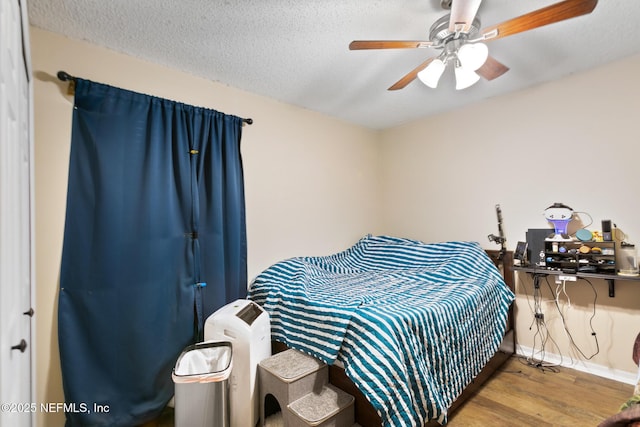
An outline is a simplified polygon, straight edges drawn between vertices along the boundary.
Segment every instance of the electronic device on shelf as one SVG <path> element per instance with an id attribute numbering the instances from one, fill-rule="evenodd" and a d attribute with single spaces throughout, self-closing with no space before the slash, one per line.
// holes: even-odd
<path id="1" fill-rule="evenodd" d="M 526 241 L 527 245 L 526 250 L 527 255 L 526 257 L 528 265 L 535 267 L 545 267 L 545 240 L 549 235 L 552 230 L 548 228 L 543 228 L 541 229 L 528 229 L 526 233 Z"/>
<path id="2" fill-rule="evenodd" d="M 554 203 L 553 205 L 545 209 L 544 214 L 545 218 L 554 225 L 555 233 L 545 239 L 549 241 L 570 241 L 572 240 L 567 231 L 568 225 L 573 218 L 573 209 L 561 203 Z"/>
<path id="3" fill-rule="evenodd" d="M 526 242 L 518 241 L 514 253 L 514 261 L 517 261 L 517 265 L 524 266 L 528 264 L 527 253 L 528 243 Z"/>

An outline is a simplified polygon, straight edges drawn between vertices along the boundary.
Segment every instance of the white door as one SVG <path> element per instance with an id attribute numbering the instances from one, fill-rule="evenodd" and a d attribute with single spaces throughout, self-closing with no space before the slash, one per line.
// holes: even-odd
<path id="1" fill-rule="evenodd" d="M 32 155 L 31 94 L 28 27 L 26 0 L 0 0 L 0 405 L 0 427 L 32 426 L 37 409 L 33 397 L 32 359 L 33 355 L 32 316 L 33 255 L 32 244 Z"/>

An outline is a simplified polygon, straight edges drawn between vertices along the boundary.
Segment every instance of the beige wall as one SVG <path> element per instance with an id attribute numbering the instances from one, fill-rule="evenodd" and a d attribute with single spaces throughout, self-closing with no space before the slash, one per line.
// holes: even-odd
<path id="1" fill-rule="evenodd" d="M 247 216 L 249 276 L 253 276 L 277 260 L 291 256 L 326 254 L 347 248 L 366 233 L 380 233 L 377 134 L 321 115 L 138 60 L 79 41 L 74 41 L 31 27 L 32 55 L 35 83 L 36 271 L 36 332 L 37 336 L 36 397 L 38 402 L 62 402 L 63 398 L 57 342 L 57 296 L 65 211 L 72 104 L 72 98 L 66 94 L 66 86 L 54 76 L 60 70 L 88 79 L 253 119 L 255 124 L 243 128 L 242 151 L 244 164 Z M 63 426 L 63 414 L 38 414 L 38 426 Z"/>
<path id="2" fill-rule="evenodd" d="M 479 241 L 486 248 L 499 248 L 486 237 L 498 231 L 494 205 L 500 204 L 509 249 L 514 249 L 517 241 L 524 240 L 526 229 L 551 227 L 543 217 L 543 210 L 555 202 L 562 202 L 577 210 L 586 226 L 590 215 L 594 223 L 591 229 L 599 230 L 601 219 L 612 219 L 633 243 L 640 244 L 640 200 L 637 196 L 640 183 L 638 132 L 640 117 L 640 85 L 636 82 L 640 71 L 640 55 L 593 70 L 520 92 L 385 131 L 382 136 L 381 157 L 384 161 L 381 170 L 385 232 L 430 241 L 458 239 Z M 637 369 L 631 358 L 632 344 L 640 328 L 637 320 L 640 306 L 640 282 L 615 281 L 616 298 L 609 298 L 606 281 L 592 280 L 598 296 L 593 322 L 601 352 L 588 363 L 577 363 L 576 367 L 596 373 L 633 378 Z M 596 349 L 589 324 L 595 294 L 588 283 L 581 281 L 565 285 L 569 298 L 562 296 L 560 305 L 575 341 L 588 357 Z M 528 330 L 533 320 L 530 308 L 532 283 L 526 275 L 518 274 L 517 333 L 520 346 L 532 348 L 536 328 Z M 557 310 L 544 283 L 544 311 L 552 338 L 559 344 L 559 350 L 549 343 L 546 352 L 563 354 L 566 365 L 576 353 L 571 351 Z"/>

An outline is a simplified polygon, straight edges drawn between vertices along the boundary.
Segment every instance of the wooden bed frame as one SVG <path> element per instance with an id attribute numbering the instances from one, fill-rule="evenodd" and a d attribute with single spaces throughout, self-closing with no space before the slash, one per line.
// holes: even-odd
<path id="1" fill-rule="evenodd" d="M 509 310 L 506 332 L 499 349 L 479 374 L 466 388 L 449 409 L 448 413 L 449 417 L 468 399 L 475 394 L 485 381 L 489 379 L 515 352 L 515 332 L 513 320 L 513 304 Z M 347 377 L 343 368 L 332 365 L 329 368 L 329 382 L 339 388 L 354 396 L 355 400 L 355 417 L 358 424 L 363 427 L 376 427 L 381 426 L 381 419 L 373 407 L 351 380 Z M 513 266 L 513 252 L 509 251 L 501 255 L 501 250 L 486 250 L 487 253 L 501 270 L 506 283 L 511 290 L 515 292 L 515 282 Z M 286 350 L 286 345 L 273 340 L 272 347 L 273 354 Z M 426 424 L 427 427 L 440 426 L 437 422 L 432 420 Z"/>

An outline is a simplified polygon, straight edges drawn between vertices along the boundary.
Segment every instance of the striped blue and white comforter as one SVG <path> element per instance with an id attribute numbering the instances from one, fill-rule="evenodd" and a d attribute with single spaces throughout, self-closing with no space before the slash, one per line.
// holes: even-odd
<path id="1" fill-rule="evenodd" d="M 385 236 L 367 236 L 345 251 L 326 257 L 297 257 L 277 263 L 256 277 L 250 286 L 249 297 L 263 307 L 271 316 L 272 338 L 315 356 L 329 364 L 337 360 L 343 363 L 346 373 L 377 410 L 385 426 L 423 426 L 426 420 L 435 419 L 444 424 L 447 420 L 447 409 L 498 349 L 505 330 L 508 308 L 514 297 L 485 251 L 475 242 L 451 242 L 428 244 L 411 240 Z"/>

